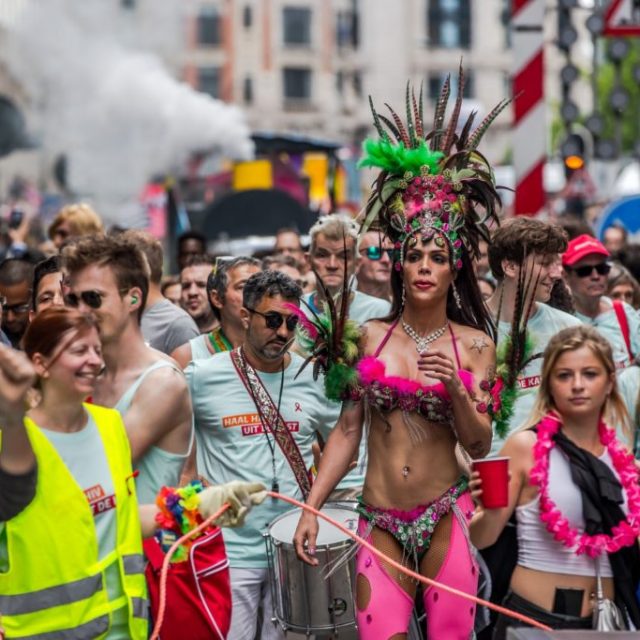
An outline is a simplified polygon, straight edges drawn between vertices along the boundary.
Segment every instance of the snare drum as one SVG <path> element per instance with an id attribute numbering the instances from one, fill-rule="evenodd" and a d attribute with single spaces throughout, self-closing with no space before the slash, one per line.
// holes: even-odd
<path id="1" fill-rule="evenodd" d="M 355 557 L 342 565 L 325 578 L 326 573 L 342 555 L 352 549 L 355 542 L 335 527 L 318 517 L 319 528 L 315 556 L 320 563 L 314 568 L 296 558 L 293 538 L 302 509 L 295 509 L 282 515 L 272 522 L 265 534 L 270 579 L 276 619 L 285 631 L 290 630 L 307 634 L 329 632 L 355 627 L 355 615 L 353 599 L 355 576 Z M 357 532 L 358 514 L 351 509 L 329 503 L 322 509 L 322 513 L 338 521 L 350 531 Z"/>

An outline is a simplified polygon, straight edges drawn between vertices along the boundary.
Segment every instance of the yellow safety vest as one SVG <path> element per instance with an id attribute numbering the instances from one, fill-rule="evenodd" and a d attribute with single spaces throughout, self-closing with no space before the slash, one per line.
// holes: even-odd
<path id="1" fill-rule="evenodd" d="M 116 410 L 85 404 L 85 408 L 93 416 L 102 440 L 115 489 L 117 532 L 115 550 L 99 561 L 94 517 L 86 497 L 55 449 L 33 421 L 25 417 L 25 426 L 37 460 L 37 484 L 35 498 L 22 512 L 6 523 L 7 547 L 9 562 L 9 572 L 0 572 L 0 610 L 6 638 L 64 640 L 104 638 L 111 627 L 111 613 L 127 603 L 130 637 L 135 640 L 145 640 L 148 634 L 146 588 L 140 519 L 132 473 L 130 447 L 120 414 Z M 108 600 L 105 583 L 105 570 L 116 562 L 125 594 L 113 601 Z"/>

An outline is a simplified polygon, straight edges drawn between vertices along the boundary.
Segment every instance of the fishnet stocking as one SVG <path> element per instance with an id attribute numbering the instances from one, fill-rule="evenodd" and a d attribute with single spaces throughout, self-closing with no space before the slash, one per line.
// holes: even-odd
<path id="1" fill-rule="evenodd" d="M 392 534 L 377 527 L 374 527 L 371 533 L 372 542 L 375 547 L 391 559 L 409 568 L 413 568 L 412 565 L 413 559 L 404 552 L 403 548 L 393 536 Z M 396 569 L 384 560 L 380 560 L 382 566 L 385 571 L 411 598 L 415 598 L 416 589 L 416 585 L 414 581 L 403 573 Z"/>
<path id="2" fill-rule="evenodd" d="M 452 518 L 455 516 L 451 510 L 447 515 L 441 518 L 432 535 L 430 547 L 420 564 L 420 573 L 429 578 L 435 578 L 440 570 L 447 555 L 451 538 Z"/>

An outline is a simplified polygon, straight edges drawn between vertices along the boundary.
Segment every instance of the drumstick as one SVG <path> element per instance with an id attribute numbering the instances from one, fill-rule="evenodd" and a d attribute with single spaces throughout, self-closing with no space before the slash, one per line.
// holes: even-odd
<path id="1" fill-rule="evenodd" d="M 476 603 L 513 618 L 544 631 L 552 631 L 551 628 L 529 617 L 482 599 L 421 575 L 411 570 L 390 558 L 376 548 L 371 544 L 349 530 L 340 523 L 318 510 L 295 499 L 275 492 L 268 491 L 267 494 L 310 512 L 321 518 L 335 527 L 377 556 L 382 560 L 408 576 L 429 586 L 433 586 Z"/>

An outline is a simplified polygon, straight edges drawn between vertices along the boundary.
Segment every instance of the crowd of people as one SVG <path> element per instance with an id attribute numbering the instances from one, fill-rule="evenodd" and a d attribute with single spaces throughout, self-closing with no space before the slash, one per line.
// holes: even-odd
<path id="1" fill-rule="evenodd" d="M 333 500 L 352 505 L 358 517 L 358 534 L 387 557 L 442 584 L 476 595 L 480 577 L 492 586 L 490 600 L 556 629 L 601 628 L 600 603 L 615 604 L 619 628 L 640 630 L 639 581 L 640 490 L 635 462 L 640 410 L 640 296 L 638 252 L 622 228 L 612 227 L 601 242 L 581 223 L 556 224 L 527 216 L 500 221 L 500 200 L 489 165 L 475 150 L 489 122 L 477 128 L 444 122 L 446 99 L 428 133 L 418 109 L 407 109 L 409 123 L 374 117 L 380 140 L 366 140 L 363 163 L 381 171 L 361 217 L 336 213 L 319 218 L 309 232 L 308 248 L 295 229 L 278 229 L 270 256 L 210 256 L 204 236 L 193 230 L 178 238 L 177 274 L 164 275 L 163 244 L 144 231 L 116 229 L 106 233 L 99 215 L 84 203 L 64 207 L 49 229 L 50 246 L 37 248 L 14 236 L 0 265 L 1 338 L 0 361 L 0 612 L 4 637 L 148 638 L 143 538 L 154 538 L 161 521 L 163 487 L 203 486 L 197 504 L 203 519 L 227 501 L 232 507 L 223 534 L 230 571 L 232 612 L 228 639 L 283 639 L 283 626 L 273 623 L 274 605 L 263 533 L 289 506 L 266 495 L 265 490 L 296 497 L 319 509 Z M 362 639 L 406 638 L 415 606 L 425 613 L 424 631 L 429 639 L 505 638 L 507 627 L 523 624 L 505 616 L 484 615 L 475 604 L 436 586 L 420 586 L 363 546 L 356 549 L 354 599 L 358 633 Z M 496 454 L 510 459 L 507 507 L 485 508 L 482 481 L 472 461 Z M 304 511 L 292 541 L 301 562 L 316 566 L 318 520 Z"/>

